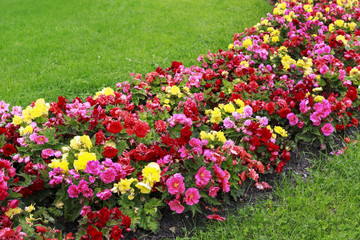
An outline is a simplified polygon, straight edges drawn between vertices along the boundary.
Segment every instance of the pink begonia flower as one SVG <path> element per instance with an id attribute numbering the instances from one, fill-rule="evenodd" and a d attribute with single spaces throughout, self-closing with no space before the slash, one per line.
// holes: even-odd
<path id="1" fill-rule="evenodd" d="M 225 221 L 227 219 L 224 217 L 222 217 L 216 214 L 212 214 L 214 215 L 208 215 L 207 218 L 211 220 Z"/>
<path id="2" fill-rule="evenodd" d="M 314 112 L 314 113 L 310 115 L 310 119 L 313 123 L 313 125 L 318 126 L 321 124 L 321 119 L 320 114 L 322 114 L 318 112 Z"/>
<path id="3" fill-rule="evenodd" d="M 240 113 L 239 113 L 235 111 L 235 112 L 232 113 L 232 117 L 233 116 L 235 120 L 239 120 L 241 116 L 240 117 Z"/>
<path id="4" fill-rule="evenodd" d="M 301 113 L 307 113 L 309 110 L 310 109 L 307 105 L 307 103 L 310 101 L 306 100 L 302 100 L 300 103 L 300 109 Z"/>
<path id="5" fill-rule="evenodd" d="M 169 193 L 173 195 L 180 193 L 180 194 L 184 193 L 185 189 L 185 185 L 183 181 L 184 179 L 180 173 L 176 173 L 175 175 L 170 178 L 166 181 L 166 184 L 168 188 Z"/>
<path id="6" fill-rule="evenodd" d="M 61 155 L 62 157 L 62 155 L 61 151 L 58 150 L 54 152 L 54 156 L 57 158 L 59 158 Z"/>
<path id="7" fill-rule="evenodd" d="M 334 129 L 332 125 L 330 124 L 332 123 L 326 123 L 321 129 L 322 133 L 326 136 L 332 135 L 330 134 L 335 131 L 334 130 Z"/>
<path id="8" fill-rule="evenodd" d="M 22 107 L 20 106 L 14 106 L 12 109 L 12 110 L 11 114 L 19 116 L 22 116 Z"/>
<path id="9" fill-rule="evenodd" d="M 78 187 L 81 192 L 82 194 L 83 192 L 83 196 L 87 198 L 91 198 L 93 195 L 93 190 L 88 187 L 88 183 L 83 178 L 79 183 Z"/>
<path id="10" fill-rule="evenodd" d="M 85 170 L 84 171 L 85 173 L 89 173 L 94 175 L 96 176 L 100 174 L 102 169 L 99 162 L 100 161 L 94 160 L 88 162 Z"/>
<path id="11" fill-rule="evenodd" d="M 36 144 L 43 145 L 44 145 L 45 142 L 48 142 L 48 140 L 45 136 L 41 135 L 37 135 L 36 136 L 35 135 L 33 139 L 32 142 L 33 140 Z"/>
<path id="12" fill-rule="evenodd" d="M 106 189 L 96 194 L 96 196 L 100 198 L 101 200 L 105 200 L 109 199 L 112 195 L 112 193 L 110 189 Z"/>
<path id="13" fill-rule="evenodd" d="M 193 94 L 195 99 L 195 100 L 199 101 L 203 101 L 204 100 L 203 93 L 195 93 Z"/>
<path id="14" fill-rule="evenodd" d="M 8 110 L 9 112 L 9 108 L 10 104 L 8 104 L 3 100 L 1 101 L 0 102 L 0 114 L 3 113 L 7 112 Z"/>
<path id="15" fill-rule="evenodd" d="M 266 117 L 262 117 L 259 122 L 261 127 L 262 125 L 264 127 L 268 125 L 268 119 Z"/>
<path id="16" fill-rule="evenodd" d="M 72 184 L 68 189 L 67 191 L 69 195 L 70 198 L 77 198 L 79 196 L 80 192 L 79 188 L 78 187 L 78 186 Z"/>
<path id="17" fill-rule="evenodd" d="M 202 166 L 198 171 L 196 175 L 195 176 L 196 182 L 196 186 L 199 188 L 205 187 L 208 183 L 210 181 L 211 177 L 212 176 L 210 171 L 206 170 L 206 167 L 204 166 Z"/>
<path id="18" fill-rule="evenodd" d="M 230 121 L 232 120 L 228 117 L 224 119 L 223 123 L 226 129 L 235 128 L 236 126 L 234 122 L 232 121 Z"/>
<path id="19" fill-rule="evenodd" d="M 115 170 L 113 168 L 109 168 L 105 170 L 106 171 L 101 172 L 100 176 L 101 180 L 105 183 L 111 183 L 115 180 L 116 174 Z"/>
<path id="20" fill-rule="evenodd" d="M 328 66 L 324 64 L 319 70 L 322 75 L 323 75 L 329 71 L 329 70 Z"/>
<path id="21" fill-rule="evenodd" d="M 251 106 L 247 105 L 247 107 L 246 105 L 243 111 L 243 114 L 241 116 L 242 118 L 251 117 L 253 113 L 253 108 L 252 110 Z"/>
<path id="22" fill-rule="evenodd" d="M 184 210 L 184 206 L 182 205 L 181 204 L 179 200 L 176 199 L 171 201 L 167 204 L 169 205 L 171 210 L 174 211 L 175 211 L 179 214 L 183 212 Z"/>
<path id="23" fill-rule="evenodd" d="M 294 113 L 290 113 L 287 115 L 287 119 L 289 120 L 290 125 L 294 126 L 295 125 L 298 123 L 298 118 Z"/>
<path id="24" fill-rule="evenodd" d="M 84 217 L 86 214 L 87 216 L 87 213 L 91 212 L 91 207 L 89 206 L 84 206 L 81 211 L 80 214 L 80 215 Z"/>
<path id="25" fill-rule="evenodd" d="M 185 196 L 185 198 L 186 204 L 191 205 L 197 204 L 199 202 L 200 196 L 198 189 L 194 188 L 190 188 L 186 191 Z"/>
<path id="26" fill-rule="evenodd" d="M 303 120 L 302 122 L 301 120 L 297 125 L 300 129 L 303 128 L 304 124 Z"/>
<path id="27" fill-rule="evenodd" d="M 191 138 L 189 142 L 189 145 L 193 147 L 198 147 L 202 145 L 202 141 L 199 139 L 195 138 Z"/>
<path id="28" fill-rule="evenodd" d="M 54 156 L 54 151 L 52 149 L 48 148 L 49 149 L 43 149 L 41 155 L 44 159 L 48 159 L 49 157 Z"/>

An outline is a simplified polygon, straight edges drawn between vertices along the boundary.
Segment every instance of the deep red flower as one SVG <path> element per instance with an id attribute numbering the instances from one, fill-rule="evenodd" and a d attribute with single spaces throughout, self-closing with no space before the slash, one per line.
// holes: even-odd
<path id="1" fill-rule="evenodd" d="M 115 227 L 114 225 L 112 229 L 111 230 L 110 235 L 110 239 L 119 240 L 120 238 L 124 238 L 123 234 L 122 236 L 122 231 L 123 231 L 117 224 Z"/>
<path id="2" fill-rule="evenodd" d="M 43 233 L 48 231 L 45 227 L 41 226 L 36 226 L 36 231 L 40 233 Z"/>
<path id="3" fill-rule="evenodd" d="M 354 101 L 357 99 L 357 91 L 355 87 L 351 86 L 351 88 L 350 86 L 346 95 L 346 97 L 350 98 L 353 102 Z"/>
<path id="4" fill-rule="evenodd" d="M 269 112 L 270 116 L 271 115 L 274 113 L 275 109 L 275 103 L 274 102 L 270 102 L 269 104 L 268 102 L 265 106 L 265 110 Z"/>
<path id="5" fill-rule="evenodd" d="M 8 143 L 0 150 L 2 150 L 1 152 L 6 156 L 4 157 L 8 157 L 13 154 L 17 152 L 17 150 L 12 144 Z"/>
<path id="6" fill-rule="evenodd" d="M 106 129 L 111 133 L 115 134 L 120 133 L 123 128 L 122 124 L 118 121 L 114 121 L 112 122 L 108 125 Z"/>
<path id="7" fill-rule="evenodd" d="M 106 146 L 104 149 L 103 154 L 106 158 L 112 158 L 116 156 L 119 151 L 117 149 L 110 146 Z"/>
<path id="8" fill-rule="evenodd" d="M 139 120 L 140 121 L 137 121 L 134 127 L 134 132 L 137 137 L 141 138 L 145 138 L 147 134 L 147 133 L 150 129 L 149 124 L 147 122 L 143 122 Z"/>
<path id="9" fill-rule="evenodd" d="M 157 120 L 156 122 L 155 120 L 155 127 L 156 131 L 160 132 L 159 133 L 163 132 L 167 129 L 167 125 L 165 121 L 161 120 Z"/>
<path id="10" fill-rule="evenodd" d="M 286 118 L 286 117 L 291 111 L 291 109 L 289 108 L 282 108 L 282 109 L 278 111 L 279 116 L 282 118 Z"/>
<path id="11" fill-rule="evenodd" d="M 102 130 L 98 130 L 100 131 L 95 134 L 96 140 L 96 145 L 98 145 L 104 142 L 104 134 Z"/>

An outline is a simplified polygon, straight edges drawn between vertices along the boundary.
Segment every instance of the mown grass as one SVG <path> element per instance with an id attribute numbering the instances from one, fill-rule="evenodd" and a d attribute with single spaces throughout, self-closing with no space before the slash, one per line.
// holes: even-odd
<path id="1" fill-rule="evenodd" d="M 39 98 L 43 98 L 47 101 L 54 101 L 60 95 L 70 98 L 92 95 L 106 86 L 114 87 L 117 82 L 130 79 L 129 73 L 136 72 L 143 74 L 155 70 L 157 66 L 168 67 L 173 60 L 181 61 L 187 66 L 194 65 L 199 54 L 206 53 L 208 49 L 213 51 L 226 48 L 231 41 L 234 33 L 243 31 L 245 27 L 249 27 L 255 24 L 273 8 L 268 1 L 262 0 L 247 1 L 243 0 L 161 0 L 50 0 L 0 0 L 0 98 L 12 104 L 26 105 Z"/>
<path id="2" fill-rule="evenodd" d="M 226 222 L 220 223 L 208 222 L 203 229 L 195 229 L 193 239 L 262 239 L 267 240 L 274 239 L 278 240 L 283 239 L 312 239 L 360 239 L 360 213 L 359 209 L 360 199 L 360 177 L 359 173 L 360 165 L 360 145 L 358 144 L 348 149 L 345 154 L 338 157 L 330 157 L 328 161 L 314 159 L 314 166 L 310 171 L 310 177 L 305 180 L 295 174 L 296 184 L 285 177 L 268 200 L 257 201 L 256 205 L 238 209 L 236 215 L 231 213 Z"/>

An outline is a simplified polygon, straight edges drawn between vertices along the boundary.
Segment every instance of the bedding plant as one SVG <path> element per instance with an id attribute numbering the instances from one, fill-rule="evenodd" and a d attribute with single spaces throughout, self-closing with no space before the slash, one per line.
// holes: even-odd
<path id="1" fill-rule="evenodd" d="M 170 208 L 176 215 L 187 211 L 203 213 L 205 208 L 214 211 L 207 218 L 222 221 L 226 219 L 217 214 L 216 206 L 231 199 L 237 200 L 244 192 L 245 186 L 250 184 L 261 190 L 272 189 L 269 184 L 261 180 L 261 174 L 281 172 L 299 142 L 307 142 L 322 149 L 332 146 L 333 135 L 357 124 L 360 51 L 360 33 L 359 29 L 360 9 L 358 0 L 339 0 L 331 1 L 280 1 L 269 14 L 257 24 L 234 37 L 228 49 L 198 56 L 199 66 L 186 67 L 180 62 L 174 61 L 169 68 L 159 68 L 144 75 L 131 73 L 131 80 L 118 83 L 114 88 L 108 87 L 85 99 L 59 97 L 57 102 L 48 103 L 43 99 L 38 99 L 28 107 L 12 106 L 0 101 L 0 166 L 0 227 L 0 239 L 23 239 L 33 237 L 39 239 L 124 239 L 131 230 L 138 228 L 157 232 L 162 208 Z M 78 232 L 66 234 L 61 231 L 63 222 L 78 222 Z"/>

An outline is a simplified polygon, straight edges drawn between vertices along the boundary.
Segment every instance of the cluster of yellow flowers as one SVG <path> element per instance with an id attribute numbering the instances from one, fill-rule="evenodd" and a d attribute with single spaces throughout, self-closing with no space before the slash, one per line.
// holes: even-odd
<path id="1" fill-rule="evenodd" d="M 102 95 L 108 96 L 110 95 L 115 96 L 114 90 L 112 88 L 108 87 L 104 88 L 103 87 L 102 91 L 98 92 L 96 92 L 96 95 L 94 97 L 95 101 L 100 95 L 104 94 Z"/>
<path id="2" fill-rule="evenodd" d="M 135 182 L 136 183 L 135 187 L 139 189 L 141 193 L 146 194 L 150 193 L 152 188 L 155 185 L 153 184 L 160 181 L 160 175 L 161 171 L 160 167 L 157 163 L 153 162 L 150 162 L 142 171 L 143 180 L 139 183 L 138 180 L 134 178 L 126 179 L 121 179 L 120 182 L 114 184 L 113 188 L 110 190 L 114 193 L 122 193 L 120 194 L 130 193 L 128 197 L 129 200 L 133 200 L 135 195 L 135 190 L 131 186 L 131 184 Z"/>
<path id="3" fill-rule="evenodd" d="M 181 98 L 183 94 L 178 86 L 175 85 L 171 87 L 168 86 L 166 89 L 166 92 L 171 95 L 176 96 L 179 98 Z"/>
<path id="4" fill-rule="evenodd" d="M 200 133 L 200 137 L 203 141 L 205 139 L 209 141 L 213 141 L 217 140 L 224 143 L 224 142 L 228 141 L 227 140 L 223 132 L 221 131 L 212 131 L 209 133 L 204 132 L 206 131 L 201 131 Z"/>
<path id="5" fill-rule="evenodd" d="M 82 136 L 75 136 L 70 142 L 70 146 L 72 149 L 79 150 L 85 149 L 90 150 L 91 146 L 92 148 L 92 143 L 90 137 L 88 135 L 84 135 Z"/>
<path id="6" fill-rule="evenodd" d="M 33 121 L 32 120 L 42 116 L 46 116 L 48 115 L 48 111 L 50 107 L 51 106 L 47 103 L 46 103 L 44 99 L 41 98 L 35 101 L 34 107 L 29 106 L 24 110 L 22 112 L 22 117 L 21 117 L 17 115 L 14 116 L 13 121 L 14 125 L 19 125 L 24 122 L 28 124 L 29 124 Z"/>
<path id="7" fill-rule="evenodd" d="M 283 58 L 282 56 L 281 62 L 285 70 L 289 69 L 292 64 L 296 64 L 296 61 L 290 57 L 290 56 L 286 54 Z"/>
<path id="8" fill-rule="evenodd" d="M 250 38 L 246 38 L 243 42 L 242 47 L 246 49 L 250 46 L 254 45 L 253 44 L 251 39 Z"/>
<path id="9" fill-rule="evenodd" d="M 286 130 L 279 126 L 275 126 L 274 129 L 274 131 L 283 137 L 287 137 L 288 135 Z"/>
<path id="10" fill-rule="evenodd" d="M 84 152 L 80 152 L 78 156 L 78 159 L 74 161 L 73 166 L 74 164 L 74 168 L 78 171 L 81 170 L 85 170 L 88 162 L 90 161 L 97 160 L 96 158 L 96 154 L 94 153 Z"/>
<path id="11" fill-rule="evenodd" d="M 67 174 L 69 170 L 69 162 L 65 159 L 53 159 L 49 165 L 48 163 L 48 166 L 54 169 L 57 168 L 61 168 L 64 173 Z"/>
<path id="12" fill-rule="evenodd" d="M 299 59 L 296 63 L 296 66 L 299 67 L 303 68 L 304 70 L 304 75 L 306 76 L 312 74 L 313 72 L 312 66 L 313 66 L 312 60 L 311 58 L 303 57 L 303 59 Z"/>

